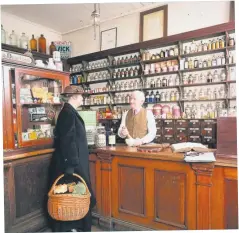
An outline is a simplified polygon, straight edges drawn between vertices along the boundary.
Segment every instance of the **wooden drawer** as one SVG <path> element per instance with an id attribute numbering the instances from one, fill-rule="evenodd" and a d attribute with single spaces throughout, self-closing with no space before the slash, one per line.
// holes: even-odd
<path id="1" fill-rule="evenodd" d="M 163 134 L 166 135 L 174 135 L 174 131 L 175 133 L 174 128 L 170 127 L 164 127 L 163 130 Z"/>
<path id="2" fill-rule="evenodd" d="M 154 140 L 155 143 L 162 143 L 162 136 L 157 134 Z"/>
<path id="3" fill-rule="evenodd" d="M 156 128 L 157 130 L 156 129 L 156 134 L 162 134 L 162 128 Z"/>
<path id="4" fill-rule="evenodd" d="M 200 120 L 189 120 L 189 123 L 188 124 L 190 128 L 200 128 Z"/>
<path id="5" fill-rule="evenodd" d="M 209 136 L 213 137 L 214 135 L 214 129 L 211 127 L 207 127 L 209 128 L 202 128 L 201 132 L 202 134 L 202 136 Z"/>
<path id="6" fill-rule="evenodd" d="M 184 128 L 184 127 L 187 128 L 188 126 L 188 121 L 186 120 L 176 120 L 175 123 L 175 127 Z"/>
<path id="7" fill-rule="evenodd" d="M 173 127 L 174 125 L 174 121 L 172 120 L 164 120 L 163 125 L 165 127 Z"/>
<path id="8" fill-rule="evenodd" d="M 202 128 L 211 128 L 209 127 L 214 128 L 216 127 L 216 121 L 214 120 L 203 120 L 201 123 Z"/>
<path id="9" fill-rule="evenodd" d="M 202 143 L 206 144 L 215 143 L 215 139 L 213 137 L 209 136 L 202 136 Z"/>
<path id="10" fill-rule="evenodd" d="M 176 130 L 176 134 L 187 134 L 188 131 L 187 128 L 179 127 L 177 128 L 176 128 L 175 132 Z"/>
<path id="11" fill-rule="evenodd" d="M 200 128 L 188 128 L 188 134 L 191 135 L 200 136 L 201 131 Z"/>
<path id="12" fill-rule="evenodd" d="M 191 142 L 199 142 L 200 144 L 201 140 L 201 137 L 199 136 L 191 135 L 188 137 L 188 141 Z"/>
<path id="13" fill-rule="evenodd" d="M 173 135 L 164 135 L 162 138 L 162 142 L 166 143 L 170 143 L 171 144 L 175 143 L 175 140 Z"/>
<path id="14" fill-rule="evenodd" d="M 158 120 L 157 118 L 156 123 L 156 127 L 161 127 L 163 125 L 163 121 L 162 120 Z"/>
<path id="15" fill-rule="evenodd" d="M 176 141 L 179 142 L 187 142 L 188 140 L 188 139 L 187 135 L 183 134 L 185 135 L 182 134 L 181 135 L 177 135 L 176 137 Z"/>

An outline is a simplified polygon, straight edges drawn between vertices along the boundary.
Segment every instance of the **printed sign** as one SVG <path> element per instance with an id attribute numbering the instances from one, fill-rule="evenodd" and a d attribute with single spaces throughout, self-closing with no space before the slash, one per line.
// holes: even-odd
<path id="1" fill-rule="evenodd" d="M 55 47 L 56 45 L 56 50 L 60 52 L 61 56 L 62 59 L 66 59 L 71 57 L 71 50 L 72 50 L 71 46 L 71 42 L 69 41 L 54 41 Z"/>

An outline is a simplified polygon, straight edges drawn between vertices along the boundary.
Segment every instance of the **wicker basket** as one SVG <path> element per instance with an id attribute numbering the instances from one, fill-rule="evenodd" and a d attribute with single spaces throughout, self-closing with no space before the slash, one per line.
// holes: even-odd
<path id="1" fill-rule="evenodd" d="M 77 177 L 82 181 L 86 188 L 86 193 L 85 195 L 63 194 L 54 194 L 54 189 L 58 181 L 63 177 L 64 177 L 64 174 L 58 177 L 52 186 L 51 189 L 48 194 L 48 212 L 51 217 L 56 220 L 63 221 L 70 221 L 79 220 L 85 217 L 89 210 L 90 202 L 90 197 L 91 195 L 87 186 L 85 182 L 82 177 L 74 173 L 72 175 Z"/>

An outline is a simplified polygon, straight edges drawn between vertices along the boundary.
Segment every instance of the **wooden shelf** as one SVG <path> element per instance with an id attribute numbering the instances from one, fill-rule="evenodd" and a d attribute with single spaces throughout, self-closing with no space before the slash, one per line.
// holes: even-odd
<path id="1" fill-rule="evenodd" d="M 111 69 L 117 69 L 122 68 L 126 67 L 124 68 L 134 66 L 139 66 L 140 64 L 139 60 L 138 62 L 134 63 L 126 63 L 118 65 L 113 65 L 115 66 L 112 65 L 108 67 Z"/>
<path id="2" fill-rule="evenodd" d="M 206 83 L 202 83 L 188 84 L 182 84 L 181 87 L 189 87 L 200 86 L 215 85 L 225 84 L 227 82 L 225 81 L 223 82 L 218 82 Z"/>
<path id="3" fill-rule="evenodd" d="M 104 80 L 99 80 L 86 82 L 74 84 L 69 84 L 72 85 L 76 85 L 77 86 L 82 85 L 86 85 L 95 84 L 107 82 L 110 80 L 113 80 L 111 79 L 102 79 Z"/>
<path id="4" fill-rule="evenodd" d="M 57 105 L 61 105 L 64 103 L 24 103 L 20 105 L 23 106 L 34 106 L 49 105 L 54 105 L 59 106 Z"/>
<path id="5" fill-rule="evenodd" d="M 178 72 L 184 73 L 189 72 L 200 71 L 207 70 L 216 69 L 225 68 L 226 66 L 227 65 L 222 65 L 220 66 L 213 66 L 209 67 L 199 68 L 189 69 L 181 70 Z"/>
<path id="6" fill-rule="evenodd" d="M 178 56 L 169 56 L 171 57 L 157 59 L 149 60 L 142 60 L 141 63 L 144 64 L 148 64 L 160 62 L 172 60 L 178 59 Z"/>
<path id="7" fill-rule="evenodd" d="M 123 77 L 119 78 L 112 78 L 112 81 L 118 81 L 129 80 L 134 79 L 141 78 L 141 75 L 137 75 L 139 76 L 126 77 L 122 78 Z"/>
<path id="8" fill-rule="evenodd" d="M 236 63 L 232 63 L 234 64 L 228 64 L 229 68 L 230 67 L 236 66 Z"/>
<path id="9" fill-rule="evenodd" d="M 208 102 L 213 101 L 223 101 L 227 99 L 225 98 L 219 98 L 221 99 L 216 99 L 202 100 L 181 100 L 181 102 L 207 102 L 210 101 Z"/>
<path id="10" fill-rule="evenodd" d="M 228 46 L 227 49 L 230 50 L 235 50 L 237 48 L 234 46 Z"/>
<path id="11" fill-rule="evenodd" d="M 156 87 L 150 88 L 152 87 L 148 88 L 143 88 L 141 89 L 146 91 L 149 90 L 153 90 L 164 89 L 168 89 L 179 88 L 179 86 L 167 86 L 165 87 Z"/>
<path id="12" fill-rule="evenodd" d="M 86 70 L 88 69 L 83 70 L 83 72 L 90 73 L 98 72 L 108 70 L 108 66 L 104 67 L 103 67 L 92 69 Z"/>
<path id="13" fill-rule="evenodd" d="M 133 89 L 123 90 L 119 90 L 115 91 L 117 90 L 111 91 L 109 92 L 111 93 L 119 93 L 128 92 L 132 92 L 138 90 L 143 90 L 143 88 L 136 88 L 138 89 Z"/>
<path id="14" fill-rule="evenodd" d="M 171 72 L 163 72 L 151 74 L 145 75 L 142 76 L 146 78 L 150 77 L 161 76 L 166 75 L 177 74 L 180 72 L 178 71 L 173 71 Z"/>
<path id="15" fill-rule="evenodd" d="M 197 52 L 195 53 L 185 54 L 179 55 L 183 58 L 190 57 L 200 56 L 216 53 L 225 52 L 226 50 L 226 48 L 220 48 L 222 49 L 217 49 L 205 51 Z"/>
<path id="16" fill-rule="evenodd" d="M 98 95 L 109 94 L 110 92 L 111 91 L 107 91 L 105 92 L 100 92 L 94 93 L 90 93 L 90 95 Z"/>

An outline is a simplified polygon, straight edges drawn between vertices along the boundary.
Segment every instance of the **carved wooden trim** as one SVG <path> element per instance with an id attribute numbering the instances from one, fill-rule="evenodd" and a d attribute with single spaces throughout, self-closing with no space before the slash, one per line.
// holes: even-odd
<path id="1" fill-rule="evenodd" d="M 111 154 L 107 153 L 97 153 L 97 156 L 99 160 L 103 162 L 110 163 L 112 162 L 113 156 Z"/>
<path id="2" fill-rule="evenodd" d="M 206 230 L 211 229 L 211 193 L 212 179 L 212 175 L 214 168 L 214 163 L 192 163 L 191 165 L 196 175 L 196 201 L 197 229 L 199 230 L 208 229 Z"/>

